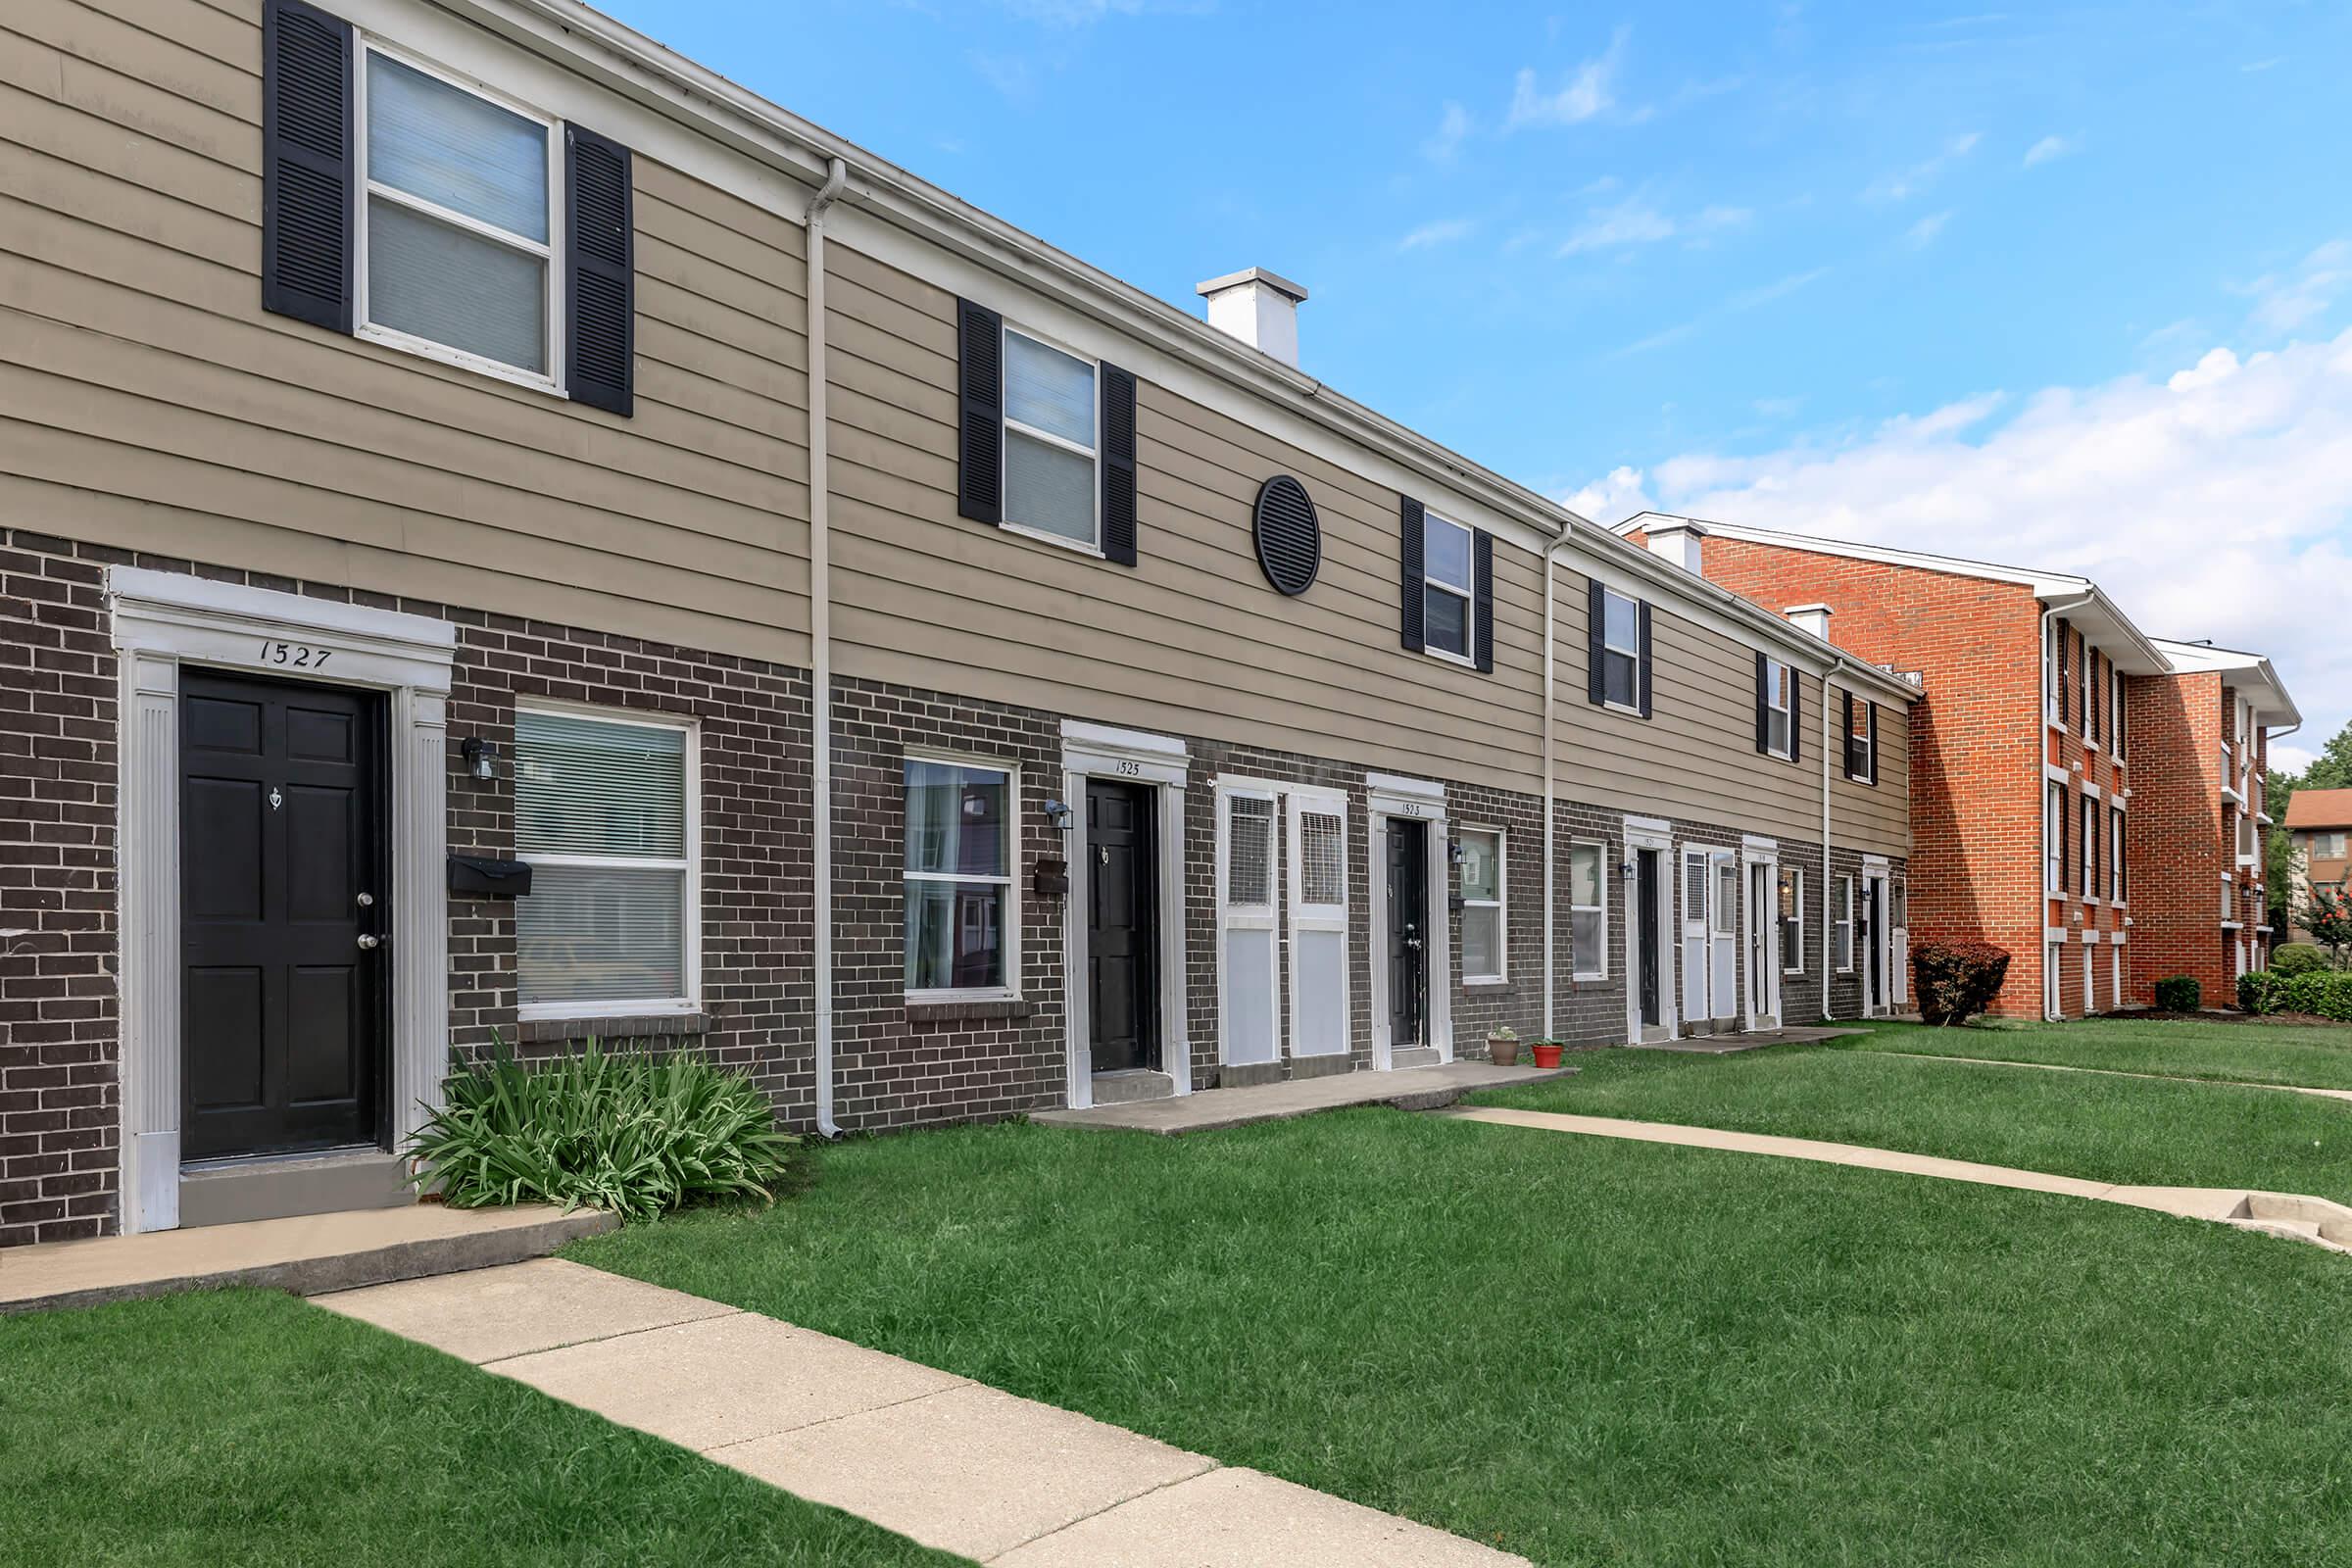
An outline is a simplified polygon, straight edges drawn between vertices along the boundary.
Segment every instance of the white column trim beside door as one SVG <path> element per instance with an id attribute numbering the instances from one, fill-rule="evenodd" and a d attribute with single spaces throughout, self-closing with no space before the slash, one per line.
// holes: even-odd
<path id="1" fill-rule="evenodd" d="M 1455 1060 L 1451 1016 L 1453 978 L 1449 895 L 1450 836 L 1443 784 L 1376 772 L 1367 774 L 1367 812 L 1370 823 L 1368 863 L 1374 1070 L 1393 1069 L 1394 1039 L 1387 954 L 1388 928 L 1386 882 L 1388 822 L 1396 818 L 1425 823 L 1425 904 L 1428 925 L 1424 948 L 1425 987 L 1428 993 L 1428 1045 L 1437 1048 L 1441 1063 Z"/>
<path id="2" fill-rule="evenodd" d="M 121 1230 L 131 1233 L 176 1228 L 180 1158 L 178 697 L 182 664 L 388 692 L 387 827 L 393 861 L 390 898 L 392 965 L 388 1126 L 395 1151 L 437 1105 L 447 1053 L 446 709 L 458 633 L 449 621 L 173 573 L 116 566 L 107 576 L 110 636 L 122 659 L 118 916 L 121 971 Z"/>
<path id="3" fill-rule="evenodd" d="M 1634 962 L 1640 940 L 1639 854 L 1652 850 L 1660 855 L 1659 871 L 1657 936 L 1642 963 L 1657 967 L 1662 1031 L 1668 1041 L 1681 1037 L 1676 956 L 1683 949 L 1677 915 L 1681 863 L 1673 843 L 1670 824 L 1661 819 L 1626 814 L 1623 824 L 1624 861 L 1620 878 L 1621 907 L 1624 912 L 1627 1042 L 1641 1043 L 1640 985 L 1642 971 Z"/>

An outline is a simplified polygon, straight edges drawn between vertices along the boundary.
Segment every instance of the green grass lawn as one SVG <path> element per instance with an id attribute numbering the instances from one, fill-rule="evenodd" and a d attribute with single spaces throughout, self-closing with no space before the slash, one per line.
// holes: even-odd
<path id="1" fill-rule="evenodd" d="M 2302 1026 L 2186 1021 L 2094 1019 L 2055 1024 L 2004 1020 L 1952 1029 L 1894 1022 L 1873 1022 L 1869 1035 L 1840 1042 L 1849 1049 L 1968 1056 L 2231 1081 L 2352 1090 L 2352 1025 Z"/>
<path id="2" fill-rule="evenodd" d="M 2352 1204 L 2352 1102 L 2219 1084 L 2194 1084 L 1915 1059 L 1862 1051 L 1786 1046 L 1719 1057 L 1623 1050 L 1584 1056 L 1577 1076 L 1472 1097 L 1480 1102 L 1860 1144 L 2119 1183 L 2214 1187 L 2243 1186 L 2325 1197 Z"/>
<path id="3" fill-rule="evenodd" d="M 0 1564 L 136 1565 L 449 1568 L 674 1564 L 940 1565 L 959 1562 L 428 1349 L 273 1293 L 229 1292 L 0 1320 Z"/>
<path id="4" fill-rule="evenodd" d="M 1369 1108 L 1178 1140 L 1012 1125 L 858 1141 L 823 1151 L 814 1190 L 773 1211 L 695 1215 L 574 1244 L 577 1260 L 752 1307 L 1558 1564 L 2233 1564 L 2341 1563 L 2352 1550 L 2350 1259 L 2292 1243 L 2109 1205 L 1834 1167 L 1564 1136 Z M 1904 1065 L 1843 1053 L 1834 1065 Z"/>

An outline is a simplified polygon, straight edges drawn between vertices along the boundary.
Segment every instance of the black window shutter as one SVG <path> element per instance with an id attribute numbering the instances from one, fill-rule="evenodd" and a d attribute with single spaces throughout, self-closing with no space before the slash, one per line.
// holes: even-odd
<path id="1" fill-rule="evenodd" d="M 1873 701 L 1869 706 L 1867 718 L 1868 726 L 1870 766 L 1868 781 L 1875 786 L 1880 779 L 1880 745 L 1879 705 Z"/>
<path id="2" fill-rule="evenodd" d="M 1483 672 L 1493 672 L 1494 666 L 1493 558 L 1492 536 L 1482 529 L 1474 532 L 1475 636 L 1474 648 L 1476 667 Z"/>
<path id="3" fill-rule="evenodd" d="M 264 106 L 263 307 L 267 310 L 346 334 L 353 330 L 356 191 L 352 32 L 348 24 L 298 0 L 267 0 L 264 9 Z"/>
<path id="4" fill-rule="evenodd" d="M 1003 524 L 1002 322 L 999 314 L 966 300 L 958 300 L 958 390 L 959 394 L 958 511 L 961 517 L 994 525 Z"/>
<path id="5" fill-rule="evenodd" d="M 1589 581 L 1589 701 L 1594 705 L 1602 705 L 1606 699 L 1605 590 L 1596 578 Z"/>
<path id="6" fill-rule="evenodd" d="M 1769 669 L 1770 662 L 1766 654 L 1760 651 L 1754 656 L 1755 677 L 1755 710 L 1754 714 L 1755 750 L 1761 755 L 1769 752 L 1769 719 L 1770 710 Z"/>
<path id="7" fill-rule="evenodd" d="M 1107 561 L 1131 567 L 1137 564 L 1137 473 L 1136 466 L 1137 386 L 1134 374 L 1109 365 L 1102 366 L 1102 547 Z"/>
<path id="8" fill-rule="evenodd" d="M 634 270 L 633 265 L 633 169 L 629 148 L 574 124 L 565 124 L 566 273 L 565 285 L 566 391 L 571 399 L 626 417 L 633 414 Z"/>
<path id="9" fill-rule="evenodd" d="M 1404 650 L 1417 653 L 1425 651 L 1424 618 L 1424 506 L 1412 497 L 1399 497 L 1400 591 L 1400 641 Z"/>
<path id="10" fill-rule="evenodd" d="M 1791 665 L 1788 678 L 1789 729 L 1788 758 L 1792 761 L 1801 760 L 1801 677 L 1795 668 Z"/>
<path id="11" fill-rule="evenodd" d="M 1639 641 L 1640 645 L 1639 705 L 1641 715 L 1645 719 L 1652 717 L 1652 612 L 1650 604 L 1643 600 L 1639 607 Z"/>

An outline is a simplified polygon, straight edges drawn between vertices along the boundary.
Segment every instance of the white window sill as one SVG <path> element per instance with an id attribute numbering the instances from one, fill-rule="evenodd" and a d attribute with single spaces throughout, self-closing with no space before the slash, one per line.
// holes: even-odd
<path id="1" fill-rule="evenodd" d="M 1608 972 L 1604 970 L 1592 972 L 1573 972 L 1571 976 L 1572 982 L 1580 983 L 1598 982 L 1606 981 L 1609 977 Z"/>
<path id="2" fill-rule="evenodd" d="M 1016 1002 L 1022 999 L 1016 990 L 1002 987 L 985 989 L 952 989 L 908 990 L 904 995 L 905 1005 L 915 1006 L 983 1003 Z"/>
<path id="3" fill-rule="evenodd" d="M 1001 524 L 1004 531 L 1041 543 L 1050 545 L 1098 560 L 1108 560 L 1097 542 L 1078 540 L 1038 527 L 1008 520 Z"/>
<path id="4" fill-rule="evenodd" d="M 660 1001 L 604 1001 L 584 1003 L 520 1004 L 516 1010 L 516 1021 L 564 1020 L 614 1017 L 654 1017 L 690 1014 L 701 1010 L 699 1004 L 690 1000 L 667 999 Z"/>
<path id="5" fill-rule="evenodd" d="M 1467 656 L 1425 644 L 1422 649 L 1424 655 L 1435 660 L 1474 670 L 1477 668 L 1475 660 Z"/>
<path id="6" fill-rule="evenodd" d="M 512 366 L 370 322 L 360 322 L 354 328 L 353 337 L 567 401 L 568 395 L 553 376 Z"/>
<path id="7" fill-rule="evenodd" d="M 1642 716 L 1639 706 L 1629 706 L 1605 699 L 1601 706 L 1606 710 L 1638 718 Z"/>
<path id="8" fill-rule="evenodd" d="M 1462 984 L 1466 989 L 1500 987 L 1508 984 L 1507 977 L 1500 975 L 1464 977 Z"/>

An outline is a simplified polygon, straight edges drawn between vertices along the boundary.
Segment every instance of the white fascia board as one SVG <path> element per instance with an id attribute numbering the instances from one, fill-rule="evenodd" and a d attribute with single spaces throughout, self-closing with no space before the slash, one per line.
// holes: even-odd
<path id="1" fill-rule="evenodd" d="M 853 215 L 924 243 L 878 259 L 918 262 L 917 275 L 992 306 L 1008 282 L 1053 302 L 1062 315 L 1094 323 L 1077 345 L 1092 350 L 1116 335 L 1112 361 L 1197 398 L 1189 382 L 1207 380 L 1252 396 L 1249 423 L 1328 457 L 1331 434 L 1356 449 L 1341 459 L 1351 471 L 1459 514 L 1503 541 L 1539 553 L 1567 528 L 1596 526 L 1567 509 L 1396 423 L 1183 311 L 1100 270 L 573 0 L 344 0 L 353 20 L 399 40 L 419 17 L 464 18 L 607 89 L 603 94 L 521 94 L 565 117 L 585 98 L 584 123 L 622 136 L 652 136 L 651 118 L 667 120 L 732 148 L 808 189 L 760 203 L 794 222 L 803 222 L 808 192 L 822 184 L 830 158 L 842 158 L 851 172 L 837 213 L 837 237 L 866 250 L 875 238 Z M 1267 407 L 1326 435 L 1309 446 L 1265 418 Z M 696 160 L 679 155 L 669 137 L 631 143 L 700 174 Z M 648 113 L 633 123 L 613 118 L 613 94 Z M 972 270 L 953 272 L 937 264 L 952 258 Z M 1180 380 L 1171 369 L 1180 364 L 1193 373 Z"/>

